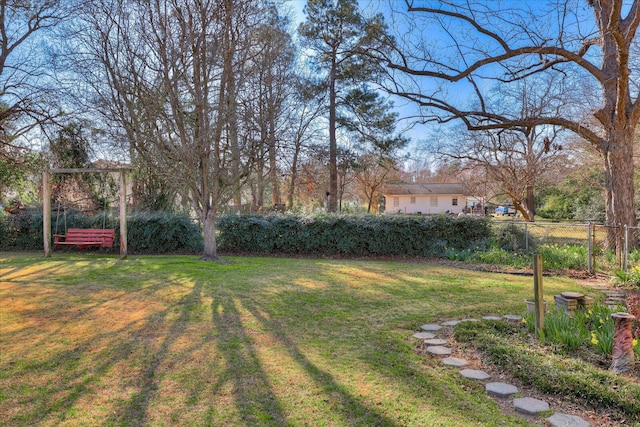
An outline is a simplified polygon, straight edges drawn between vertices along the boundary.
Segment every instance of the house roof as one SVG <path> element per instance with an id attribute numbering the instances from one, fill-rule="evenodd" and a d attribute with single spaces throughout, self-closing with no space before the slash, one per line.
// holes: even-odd
<path id="1" fill-rule="evenodd" d="M 426 195 L 449 194 L 459 194 L 464 195 L 466 192 L 463 185 L 458 183 L 437 183 L 433 184 L 429 183 L 430 184 L 391 184 L 386 186 L 382 191 L 383 195 Z"/>

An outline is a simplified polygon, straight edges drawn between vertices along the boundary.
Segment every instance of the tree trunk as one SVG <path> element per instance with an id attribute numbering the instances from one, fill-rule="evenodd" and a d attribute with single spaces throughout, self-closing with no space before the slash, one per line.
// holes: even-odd
<path id="1" fill-rule="evenodd" d="M 606 196 L 605 200 L 606 204 L 607 249 L 616 249 L 617 237 L 617 227 L 626 225 L 632 227 L 637 225 L 634 200 L 634 187 L 633 183 L 634 167 L 631 160 L 633 155 L 633 132 L 624 132 L 618 139 L 612 138 L 608 144 L 603 144 L 601 152 L 603 156 L 604 162 Z M 636 244 L 635 240 L 630 243 L 630 247 Z M 615 135 L 615 132 L 609 133 Z"/>
<path id="2" fill-rule="evenodd" d="M 336 99 L 336 87 L 335 89 L 336 80 L 337 66 L 334 52 L 329 79 L 329 138 L 329 170 L 330 180 L 327 211 L 333 213 L 337 211 L 338 187 L 337 152 L 336 125 L 336 110 L 337 106 Z"/>
<path id="3" fill-rule="evenodd" d="M 272 207 L 281 204 L 281 198 L 278 175 L 276 142 L 275 133 L 275 125 L 272 117 L 269 123 L 268 147 L 269 165 L 269 174 L 271 186 L 272 200 Z"/>
<path id="4" fill-rule="evenodd" d="M 290 179 L 288 191 L 287 196 L 287 205 L 288 209 L 293 209 L 294 200 L 296 184 L 297 179 L 298 163 L 298 159 L 301 147 L 301 143 L 300 138 L 296 138 L 295 147 L 291 164 L 290 175 Z"/>
<path id="5" fill-rule="evenodd" d="M 204 249 L 202 257 L 200 259 L 204 261 L 218 261 L 221 259 L 217 256 L 216 237 L 216 227 L 215 222 L 216 216 L 213 210 L 209 210 L 203 221 Z"/>
<path id="6" fill-rule="evenodd" d="M 532 185 L 527 185 L 526 190 L 526 199 L 525 203 L 528 210 L 531 216 L 530 222 L 534 222 L 535 211 L 534 186 Z"/>

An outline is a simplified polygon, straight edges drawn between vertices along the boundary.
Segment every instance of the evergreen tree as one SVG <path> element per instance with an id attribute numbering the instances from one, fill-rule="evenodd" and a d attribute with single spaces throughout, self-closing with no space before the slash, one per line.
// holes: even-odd
<path id="1" fill-rule="evenodd" d="M 374 49 L 378 50 L 383 48 L 380 42 L 386 32 L 382 16 L 378 14 L 370 18 L 365 18 L 358 12 L 356 0 L 309 0 L 305 9 L 307 20 L 299 26 L 299 30 L 306 47 L 311 53 L 311 59 L 318 77 L 314 86 L 326 105 L 328 117 L 329 151 L 329 194 L 328 211 L 333 212 L 337 211 L 338 193 L 338 152 L 337 129 L 343 127 L 346 131 L 357 134 L 359 142 L 368 142 L 380 147 L 393 147 L 406 143 L 405 139 L 389 137 L 395 123 L 395 115 L 389 112 L 390 105 L 370 87 L 380 78 L 381 68 L 378 62 L 371 60 L 367 53 Z M 380 133 L 386 134 L 381 138 Z"/>

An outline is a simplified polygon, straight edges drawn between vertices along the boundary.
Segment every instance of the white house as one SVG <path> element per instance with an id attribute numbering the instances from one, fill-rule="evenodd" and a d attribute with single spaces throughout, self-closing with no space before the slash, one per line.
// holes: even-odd
<path id="1" fill-rule="evenodd" d="M 448 213 L 457 214 L 463 212 L 467 206 L 467 197 L 463 185 L 456 183 L 441 183 L 437 184 L 399 184 L 387 185 L 382 192 L 385 199 L 385 212 L 388 214 L 417 214 L 430 215 L 442 213 Z"/>

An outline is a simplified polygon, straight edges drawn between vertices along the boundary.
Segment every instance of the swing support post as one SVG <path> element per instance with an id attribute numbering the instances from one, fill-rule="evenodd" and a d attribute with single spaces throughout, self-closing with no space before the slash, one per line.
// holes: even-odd
<path id="1" fill-rule="evenodd" d="M 51 197 L 50 178 L 50 174 L 48 170 L 44 170 L 43 173 L 43 184 L 42 188 L 43 202 L 43 231 L 44 253 L 44 257 L 49 257 L 51 254 Z"/>
<path id="2" fill-rule="evenodd" d="M 124 260 L 127 256 L 127 225 L 126 220 L 127 216 L 126 211 L 126 189 L 125 174 L 124 170 L 121 170 L 119 177 L 120 192 L 119 203 L 120 229 L 120 258 Z"/>

